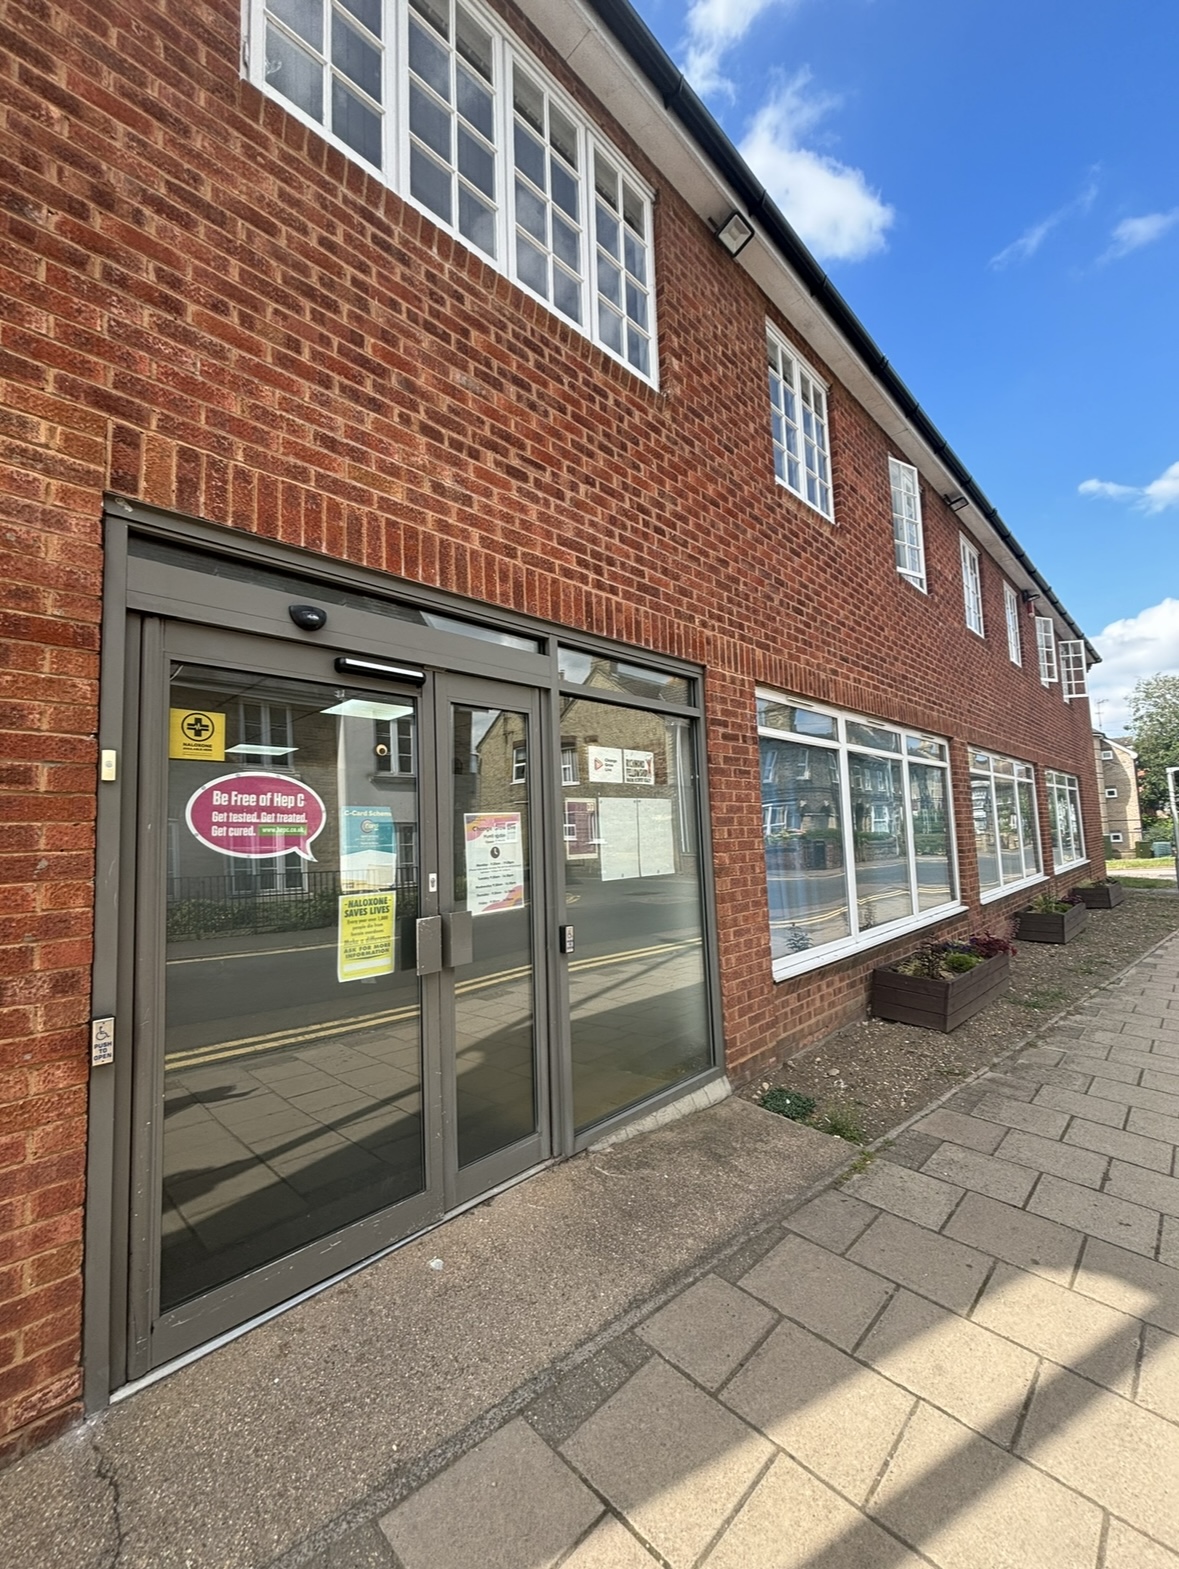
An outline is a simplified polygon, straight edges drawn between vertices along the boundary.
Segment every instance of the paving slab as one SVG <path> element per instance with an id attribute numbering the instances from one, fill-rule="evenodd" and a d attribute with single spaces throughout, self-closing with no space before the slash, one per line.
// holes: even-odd
<path id="1" fill-rule="evenodd" d="M 1025 1168 L 1000 1159 L 947 1143 L 942 1145 L 924 1165 L 923 1172 L 1013 1205 L 1022 1205 L 1035 1185 L 1036 1175 Z"/>
<path id="2" fill-rule="evenodd" d="M 562 1562 L 561 1569 L 658 1569 L 658 1560 L 654 1558 L 621 1521 L 612 1516 L 606 1516 L 591 1532 L 589 1536 Z"/>
<path id="3" fill-rule="evenodd" d="M 502 1428 L 408 1498 L 379 1522 L 406 1569 L 484 1569 L 492 1562 L 500 1569 L 550 1569 L 581 1537 L 602 1513 L 601 1502 L 521 1419 Z"/>
<path id="4" fill-rule="evenodd" d="M 846 1257 L 956 1312 L 967 1314 L 994 1263 L 991 1257 L 971 1247 L 892 1215 L 882 1214 L 848 1251 Z"/>
<path id="5" fill-rule="evenodd" d="M 1012 1128 L 996 1152 L 998 1158 L 1042 1172 L 1047 1172 L 1090 1187 L 1099 1188 L 1108 1172 L 1109 1160 L 1101 1154 Z M 1105 1131 L 1120 1133 L 1113 1129 Z"/>
<path id="6" fill-rule="evenodd" d="M 1082 1261 L 1076 1275 L 1075 1289 L 1126 1313 L 1179 1335 L 1179 1271 L 1096 1238 L 1086 1240 Z"/>
<path id="7" fill-rule="evenodd" d="M 801 1237 L 789 1236 L 739 1282 L 744 1290 L 843 1348 L 851 1349 L 889 1297 L 892 1287 L 877 1276 Z"/>
<path id="8" fill-rule="evenodd" d="M 948 1141 L 987 1154 L 992 1153 L 1004 1136 L 1004 1129 L 973 1115 L 966 1115 L 948 1108 L 939 1108 L 914 1125 L 914 1131 L 928 1134 L 942 1141 Z"/>
<path id="9" fill-rule="evenodd" d="M 805 1236 L 834 1252 L 842 1252 L 859 1237 L 878 1214 L 877 1209 L 840 1190 L 828 1190 L 789 1215 L 787 1225 L 790 1230 Z"/>
<path id="10" fill-rule="evenodd" d="M 637 1329 L 637 1334 L 655 1350 L 708 1389 L 714 1389 L 727 1379 L 777 1321 L 775 1315 L 753 1297 L 711 1274 L 681 1293 Z"/>
<path id="11" fill-rule="evenodd" d="M 1147 1326 L 1144 1333 L 1144 1348 L 1138 1383 L 1137 1398 L 1140 1404 L 1173 1422 L 1179 1423 L 1179 1336 L 1169 1334 L 1152 1326 Z"/>
<path id="12" fill-rule="evenodd" d="M 917 1543 L 940 1569 L 1096 1569 L 1102 1522 L 1100 1509 L 941 1413 L 921 1404 L 914 1415 L 872 1501 L 870 1512 L 908 1541 Z"/>
<path id="13" fill-rule="evenodd" d="M 784 1322 L 722 1392 L 726 1405 L 847 1497 L 861 1503 L 868 1493 L 914 1405 L 913 1395 L 795 1325 Z"/>
<path id="14" fill-rule="evenodd" d="M 1069 1120 L 1068 1113 L 1047 1107 L 1030 1104 L 995 1094 L 986 1094 L 974 1109 L 975 1116 L 1009 1127 L 1039 1134 L 1051 1138 L 1058 1138 L 1063 1132 Z"/>
<path id="15" fill-rule="evenodd" d="M 1084 1236 L 1080 1231 L 977 1194 L 968 1194 L 945 1228 L 945 1235 L 970 1244 L 980 1251 L 1067 1285 L 1081 1252 Z"/>
<path id="16" fill-rule="evenodd" d="M 1046 1107 L 1116 1127 L 1124 1126 L 1127 1113 L 1127 1104 L 1096 1095 L 1082 1094 L 1052 1086 L 1046 1086 L 1038 1091 L 1034 1099 L 1034 1105 Z"/>
<path id="17" fill-rule="evenodd" d="M 878 1160 L 845 1184 L 844 1191 L 859 1200 L 936 1230 L 945 1222 L 962 1197 L 964 1189 L 924 1174 Z"/>
<path id="18" fill-rule="evenodd" d="M 563 1445 L 561 1453 L 674 1569 L 690 1569 L 775 1454 L 767 1440 L 660 1359 L 655 1357 Z"/>
<path id="19" fill-rule="evenodd" d="M 1179 1216 L 1179 1179 L 1144 1169 L 1138 1165 L 1132 1165 L 1123 1160 L 1113 1159 L 1105 1192 L 1171 1216 Z"/>
<path id="20" fill-rule="evenodd" d="M 1073 1227 L 1078 1230 L 1114 1242 L 1118 1245 L 1148 1255 L 1154 1254 L 1158 1232 L 1159 1213 L 1132 1202 L 1098 1193 L 1063 1179 L 1045 1175 L 1040 1181 L 1028 1205 L 1030 1211 Z"/>
<path id="21" fill-rule="evenodd" d="M 1171 1170 L 1175 1152 L 1173 1143 L 1145 1136 L 1137 1131 L 1118 1129 L 1076 1118 L 1071 1121 L 1063 1142 L 1089 1150 L 1100 1152 L 1155 1171 L 1166 1173 Z M 1179 1119 L 1176 1119 L 1176 1132 L 1179 1133 Z"/>
<path id="22" fill-rule="evenodd" d="M 1111 1518 L 1102 1569 L 1179 1569 L 1179 1554 L 1173 1553 L 1158 1543 L 1150 1540 L 1121 1521 Z"/>

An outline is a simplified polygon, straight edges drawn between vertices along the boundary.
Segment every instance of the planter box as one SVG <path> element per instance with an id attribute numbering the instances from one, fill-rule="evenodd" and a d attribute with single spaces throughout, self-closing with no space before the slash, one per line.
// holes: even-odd
<path id="1" fill-rule="evenodd" d="M 1123 904 L 1125 896 L 1123 886 L 1117 882 L 1111 882 L 1107 884 L 1093 887 L 1078 887 L 1075 891 L 1082 899 L 1087 909 L 1111 909 Z"/>
<path id="2" fill-rule="evenodd" d="M 949 980 L 906 975 L 887 967 L 873 970 L 871 1004 L 876 1017 L 948 1033 L 1007 991 L 1010 984 L 1010 955 L 1000 954 Z"/>
<path id="3" fill-rule="evenodd" d="M 1065 944 L 1086 927 L 1088 916 L 1088 910 L 1085 904 L 1072 905 L 1066 912 L 1040 912 L 1023 911 L 1018 914 L 1017 940 L 1056 944 Z"/>

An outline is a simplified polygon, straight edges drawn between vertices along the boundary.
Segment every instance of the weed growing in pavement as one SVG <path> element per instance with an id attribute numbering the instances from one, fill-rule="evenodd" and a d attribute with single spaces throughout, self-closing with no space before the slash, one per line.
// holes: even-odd
<path id="1" fill-rule="evenodd" d="M 1066 991 L 1056 988 L 1048 988 L 1023 995 L 1009 995 L 1008 1001 L 1016 1006 L 1035 1011 L 1046 1009 L 1065 1001 L 1069 995 Z"/>
<path id="2" fill-rule="evenodd" d="M 858 1114 L 854 1109 L 836 1106 L 825 1112 L 815 1123 L 819 1131 L 837 1137 L 854 1144 L 861 1145 L 866 1142 L 866 1136 Z"/>

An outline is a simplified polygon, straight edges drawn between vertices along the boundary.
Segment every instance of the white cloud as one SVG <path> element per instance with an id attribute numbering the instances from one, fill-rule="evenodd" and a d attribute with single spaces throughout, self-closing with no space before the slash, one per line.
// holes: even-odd
<path id="1" fill-rule="evenodd" d="M 1024 231 L 1020 236 L 991 258 L 989 265 L 994 269 L 1000 270 L 1014 263 L 1027 261 L 1034 256 L 1050 233 L 1069 218 L 1089 212 L 1099 192 L 1095 177 L 1091 177 L 1085 188 L 1079 195 Z"/>
<path id="2" fill-rule="evenodd" d="M 740 41 L 763 12 L 776 4 L 793 8 L 801 0 L 693 0 L 687 11 L 687 23 L 685 73 L 701 96 L 723 90 L 732 96 L 733 86 L 720 69 L 725 54 Z"/>
<path id="3" fill-rule="evenodd" d="M 1168 467 L 1157 479 L 1142 487 L 1134 486 L 1092 478 L 1081 483 L 1078 487 L 1079 494 L 1123 500 L 1133 499 L 1136 509 L 1151 514 L 1156 514 L 1172 507 L 1179 507 L 1179 461 Z"/>
<path id="4" fill-rule="evenodd" d="M 1130 692 L 1140 679 L 1158 674 L 1179 674 L 1179 600 L 1169 597 L 1134 616 L 1113 622 L 1091 640 L 1104 661 L 1090 671 L 1088 683 L 1095 725 L 1111 735 L 1120 735 L 1130 723 L 1128 700 Z"/>
<path id="5" fill-rule="evenodd" d="M 1155 213 L 1123 220 L 1114 229 L 1109 247 L 1099 260 L 1103 263 L 1119 259 L 1142 247 L 1153 243 L 1179 222 L 1179 206 L 1165 213 Z"/>
<path id="6" fill-rule="evenodd" d="M 814 127 L 839 101 L 833 97 L 807 93 L 811 75 L 805 70 L 777 86 L 752 119 L 739 149 L 805 243 L 823 259 L 858 260 L 882 249 L 896 213 L 871 189 L 861 171 L 800 145 L 800 138 Z"/>

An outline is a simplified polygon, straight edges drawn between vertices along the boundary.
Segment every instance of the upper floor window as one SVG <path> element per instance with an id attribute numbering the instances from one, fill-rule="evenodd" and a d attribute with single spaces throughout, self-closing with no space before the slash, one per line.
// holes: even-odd
<path id="1" fill-rule="evenodd" d="M 1051 617 L 1036 616 L 1035 620 L 1038 663 L 1041 683 L 1046 686 L 1056 683 L 1059 679 L 1058 672 L 1054 624 Z"/>
<path id="2" fill-rule="evenodd" d="M 775 471 L 778 480 L 828 518 L 832 515 L 828 426 L 827 395 L 826 388 L 773 329 L 766 329 Z"/>
<path id="3" fill-rule="evenodd" d="M 1004 582 L 1004 602 L 1008 647 L 1011 662 L 1018 666 L 1022 666 L 1022 650 L 1019 623 L 1019 602 L 1017 593 L 1010 583 Z"/>
<path id="4" fill-rule="evenodd" d="M 981 636 L 985 635 L 984 629 L 980 571 L 979 552 L 964 536 L 960 536 L 960 551 L 966 623 L 969 629 Z"/>
<path id="5" fill-rule="evenodd" d="M 896 567 L 898 572 L 924 592 L 926 588 L 925 564 L 920 499 L 917 468 L 890 457 L 889 462 Z"/>
<path id="6" fill-rule="evenodd" d="M 652 382 L 656 380 L 651 193 L 495 17 L 459 0 L 250 0 L 249 76 L 257 85 L 321 132 L 612 355 Z"/>

